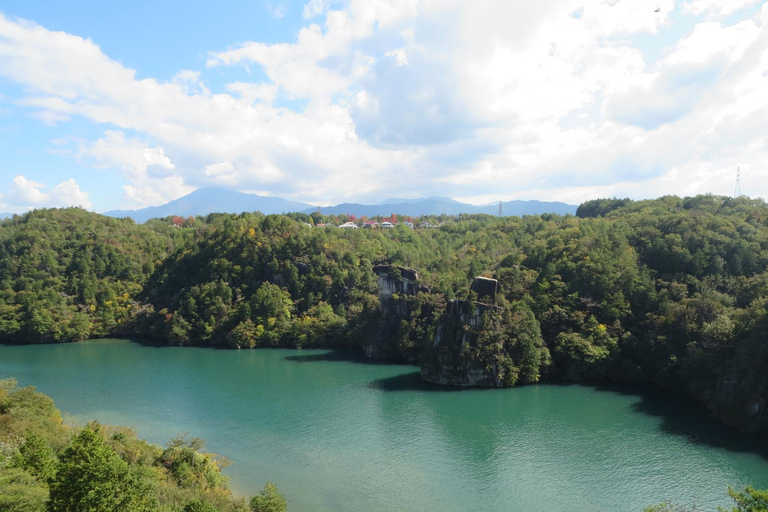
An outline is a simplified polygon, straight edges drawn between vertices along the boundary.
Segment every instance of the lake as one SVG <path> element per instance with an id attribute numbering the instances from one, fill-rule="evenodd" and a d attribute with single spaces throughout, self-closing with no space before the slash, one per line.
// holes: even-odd
<path id="1" fill-rule="evenodd" d="M 139 436 L 161 444 L 184 430 L 207 440 L 207 449 L 227 457 L 232 463 L 226 470 L 237 494 L 255 494 L 270 480 L 289 498 L 289 512 L 492 511 L 640 511 L 646 505 L 666 499 L 687 503 L 694 501 L 705 511 L 730 504 L 725 485 L 768 487 L 768 452 L 763 441 L 722 428 L 686 400 L 624 388 L 542 385 L 500 390 L 456 390 L 422 384 L 413 365 L 368 363 L 355 351 L 309 350 L 224 350 L 146 345 L 125 340 L 97 340 L 72 344 L 16 346 L 0 345 L 0 378 L 12 377 L 53 397 L 69 422 L 82 424 L 95 418 L 104 423 L 137 427 Z"/>

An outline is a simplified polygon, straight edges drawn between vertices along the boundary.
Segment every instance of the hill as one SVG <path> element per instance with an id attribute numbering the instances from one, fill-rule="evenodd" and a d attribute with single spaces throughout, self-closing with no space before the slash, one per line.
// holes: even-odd
<path id="1" fill-rule="evenodd" d="M 291 201 L 280 198 L 243 193 L 219 188 L 206 187 L 197 190 L 185 196 L 160 206 L 149 207 L 137 210 L 116 210 L 105 212 L 104 215 L 115 217 L 131 217 L 138 223 L 142 223 L 152 218 L 161 218 L 173 215 L 184 216 L 200 216 L 215 212 L 226 213 L 237 213 L 258 211 L 265 214 L 276 214 L 300 211 L 311 208 L 309 204 Z"/>

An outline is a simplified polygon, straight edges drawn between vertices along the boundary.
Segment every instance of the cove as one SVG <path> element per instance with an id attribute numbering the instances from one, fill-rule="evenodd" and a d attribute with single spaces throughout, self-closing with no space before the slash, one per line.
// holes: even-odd
<path id="1" fill-rule="evenodd" d="M 666 499 L 687 503 L 695 501 L 704 511 L 730 505 L 725 485 L 768 487 L 768 453 L 761 439 L 735 433 L 709 420 L 697 407 L 685 407 L 685 401 L 627 390 L 584 386 L 540 385 L 490 390 L 454 390 L 422 384 L 413 365 L 367 363 L 355 352 L 320 350 L 224 350 L 146 345 L 126 340 L 97 340 L 72 344 L 9 346 L 0 344 L 0 378 L 12 377 L 53 397 L 69 422 L 82 423 L 91 420 L 136 427 L 140 436 L 161 444 L 184 430 L 207 440 L 207 449 L 227 457 L 233 463 L 226 469 L 236 493 L 254 494 L 270 480 L 288 497 L 290 512 L 425 511 L 640 511 L 644 506 Z"/>

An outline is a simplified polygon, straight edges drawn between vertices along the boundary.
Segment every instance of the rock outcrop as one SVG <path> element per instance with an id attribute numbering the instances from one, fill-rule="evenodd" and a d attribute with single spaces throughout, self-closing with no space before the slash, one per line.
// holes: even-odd
<path id="1" fill-rule="evenodd" d="M 479 276 L 475 277 L 470 287 L 470 291 L 471 291 L 477 294 L 478 300 L 490 302 L 495 302 L 498 289 L 498 280 Z"/>
<path id="2" fill-rule="evenodd" d="M 500 313 L 502 309 L 491 303 L 468 300 L 452 300 L 448 304 L 435 333 L 434 342 L 423 364 L 421 375 L 423 380 L 439 384 L 467 387 L 500 387 L 505 386 L 503 372 L 499 371 L 498 358 L 502 352 L 491 347 L 489 352 L 478 345 L 483 344 L 488 340 L 480 340 L 481 327 L 486 327 L 488 312 Z M 485 299 L 495 300 L 498 287 L 497 280 L 479 277 L 473 281 L 470 290 Z"/>
<path id="3" fill-rule="evenodd" d="M 372 269 L 378 277 L 377 283 L 380 306 L 383 311 L 401 318 L 407 318 L 409 314 L 407 297 L 415 296 L 419 293 L 429 293 L 429 288 L 418 283 L 418 275 L 415 270 L 393 265 L 378 265 Z"/>
<path id="4" fill-rule="evenodd" d="M 398 332 L 401 321 L 409 319 L 412 313 L 413 299 L 420 293 L 429 293 L 429 288 L 420 284 L 418 280 L 418 274 L 415 270 L 395 265 L 378 265 L 372 269 L 378 277 L 378 295 L 382 318 L 378 332 L 373 335 L 365 348 L 366 356 L 373 359 L 382 359 L 403 358 L 407 360 L 413 360 L 413 354 L 402 353 L 397 348 Z"/>

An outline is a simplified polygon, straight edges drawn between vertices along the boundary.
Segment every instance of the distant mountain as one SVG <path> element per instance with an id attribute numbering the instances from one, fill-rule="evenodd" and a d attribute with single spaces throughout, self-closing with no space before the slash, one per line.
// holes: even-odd
<path id="1" fill-rule="evenodd" d="M 137 222 L 142 223 L 151 218 L 158 218 L 176 215 L 185 217 L 205 215 L 212 212 L 233 213 L 259 211 L 265 214 L 275 214 L 293 212 L 311 213 L 317 211 L 318 207 L 303 203 L 285 200 L 280 198 L 254 195 L 216 188 L 201 188 L 188 195 L 163 205 L 136 210 L 113 210 L 104 214 L 113 217 L 131 217 Z M 351 214 L 359 217 L 380 215 L 387 216 L 393 213 L 412 216 L 437 215 L 480 214 L 498 215 L 498 203 L 479 206 L 461 202 L 445 197 L 429 197 L 431 198 L 409 199 L 391 198 L 379 204 L 373 205 L 346 203 L 321 208 L 322 214 Z M 577 206 L 559 202 L 529 201 L 511 201 L 503 203 L 503 216 L 517 216 L 547 213 L 568 214 L 575 214 Z"/>
<path id="2" fill-rule="evenodd" d="M 573 205 L 561 202 L 553 202 L 533 200 L 515 200 L 502 203 L 502 212 L 504 216 L 514 216 L 533 215 L 545 213 L 553 213 L 563 215 L 570 214 L 575 215 L 578 205 Z M 498 203 L 475 207 L 479 210 L 475 213 L 486 213 L 492 215 L 498 215 Z"/>
<path id="3" fill-rule="evenodd" d="M 4 213 L 0 213 L 0 219 L 10 218 L 14 215 L 13 213 L 3 212 Z"/>
<path id="4" fill-rule="evenodd" d="M 324 207 L 320 210 L 325 214 L 351 214 L 359 217 L 379 215 L 388 216 L 392 213 L 412 216 L 433 215 L 456 215 L 464 213 L 498 215 L 498 203 L 480 206 L 473 205 L 442 197 L 434 197 L 416 200 L 392 199 L 376 205 L 368 205 L 353 203 L 344 203 L 334 206 Z M 517 216 L 547 213 L 568 214 L 575 214 L 577 206 L 560 202 L 528 201 L 517 200 L 502 203 L 502 212 L 504 216 Z M 306 213 L 314 212 L 316 208 L 306 209 Z"/>
<path id="5" fill-rule="evenodd" d="M 136 210 L 112 210 L 103 214 L 114 217 L 132 217 L 137 223 L 142 223 L 152 218 L 160 218 L 175 215 L 186 217 L 191 215 L 198 216 L 216 212 L 227 213 L 237 213 L 258 211 L 265 214 L 275 214 L 301 211 L 312 208 L 310 204 L 291 201 L 280 198 L 243 193 L 224 189 L 208 187 L 199 189 L 183 197 L 163 205 Z"/>
<path id="6" fill-rule="evenodd" d="M 408 199 L 398 198 L 390 198 L 379 203 L 376 205 L 396 204 L 417 203 L 422 202 L 426 200 L 438 200 L 460 204 L 464 204 L 447 197 L 431 196 L 433 197 L 425 198 Z"/>

